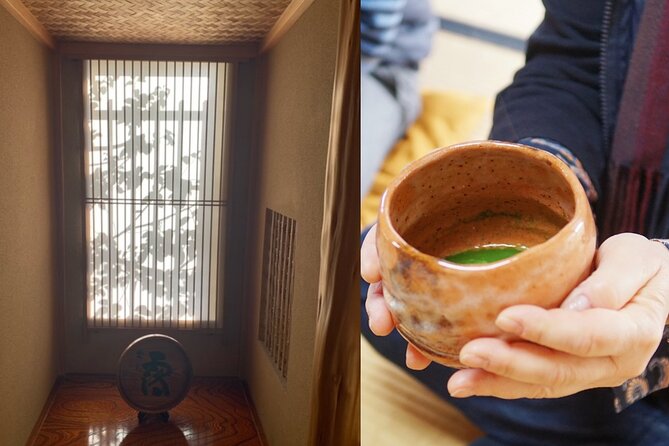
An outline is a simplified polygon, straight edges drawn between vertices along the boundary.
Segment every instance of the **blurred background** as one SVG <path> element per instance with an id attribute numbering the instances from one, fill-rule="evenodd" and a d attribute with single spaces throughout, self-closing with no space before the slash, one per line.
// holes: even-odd
<path id="1" fill-rule="evenodd" d="M 423 90 L 450 92 L 457 92 L 487 99 L 491 106 L 497 93 L 511 82 L 514 74 L 524 63 L 525 41 L 541 22 L 545 11 L 540 0 L 471 0 L 464 2 L 449 0 L 432 0 L 433 11 L 440 21 L 440 27 L 434 38 L 431 53 L 421 66 L 420 77 Z M 486 138 L 491 125 L 491 112 L 483 115 L 484 121 L 471 139 L 481 139 Z"/>
<path id="2" fill-rule="evenodd" d="M 540 0 L 470 0 L 466 2 L 451 0 L 432 0 L 432 6 L 439 23 L 430 55 L 420 66 L 420 85 L 423 109 L 422 114 L 388 155 L 371 189 L 362 202 L 360 226 L 365 227 L 375 221 L 381 195 L 388 183 L 408 163 L 436 148 L 469 140 L 486 139 L 491 127 L 493 105 L 496 94 L 510 83 L 515 72 L 524 65 L 526 40 L 543 19 L 544 9 Z M 481 435 L 480 431 L 455 409 L 410 376 L 405 368 L 395 366 L 379 355 L 363 337 L 361 341 L 361 439 L 363 445 L 403 446 L 466 446 Z"/>

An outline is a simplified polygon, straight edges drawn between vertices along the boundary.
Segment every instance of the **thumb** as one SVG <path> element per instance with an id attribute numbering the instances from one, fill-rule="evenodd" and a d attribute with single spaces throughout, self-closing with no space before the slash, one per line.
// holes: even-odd
<path id="1" fill-rule="evenodd" d="M 369 283 L 375 283 L 381 281 L 380 266 L 376 246 L 376 224 L 371 227 L 363 242 L 360 255 L 361 257 L 361 275 L 364 280 Z"/>
<path id="2" fill-rule="evenodd" d="M 577 311 L 593 308 L 619 309 L 626 305 L 649 280 L 660 270 L 661 262 L 653 243 L 643 236 L 636 234 L 627 233 L 614 236 L 606 240 L 598 250 L 595 259 L 596 268 L 592 274 L 574 289 L 562 303 L 561 308 Z"/>

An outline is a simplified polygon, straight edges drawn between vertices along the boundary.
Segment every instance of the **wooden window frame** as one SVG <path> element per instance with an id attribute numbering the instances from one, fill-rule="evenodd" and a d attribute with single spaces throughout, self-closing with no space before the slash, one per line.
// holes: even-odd
<path id="1" fill-rule="evenodd" d="M 214 110 L 219 106 L 218 115 L 212 114 L 211 118 L 220 121 L 220 127 L 218 122 L 213 122 L 214 126 L 218 129 L 221 134 L 219 136 L 221 143 L 221 154 L 215 155 L 213 150 L 211 153 L 213 159 L 220 156 L 221 169 L 219 173 L 216 173 L 219 167 L 213 165 L 212 172 L 214 174 L 210 180 L 213 186 L 215 182 L 214 179 L 217 175 L 221 175 L 221 181 L 219 187 L 219 193 L 225 193 L 226 196 L 222 198 L 223 202 L 215 206 L 222 208 L 215 218 L 217 225 L 214 240 L 218 241 L 216 250 L 218 251 L 217 258 L 215 262 L 216 269 L 214 270 L 215 276 L 210 276 L 209 281 L 213 280 L 217 283 L 214 287 L 215 292 L 207 299 L 207 320 L 195 318 L 196 313 L 193 313 L 193 320 L 173 320 L 171 315 L 168 321 L 154 314 L 153 318 L 149 317 L 145 318 L 138 316 L 134 316 L 134 308 L 132 317 L 121 319 L 113 311 L 104 317 L 91 317 L 90 286 L 90 278 L 85 282 L 87 301 L 88 299 L 87 318 L 87 323 L 89 328 L 98 329 L 134 329 L 151 330 L 162 329 L 210 331 L 215 332 L 221 329 L 223 313 L 223 302 L 225 298 L 225 251 L 227 232 L 227 216 L 229 212 L 227 201 L 227 197 L 230 185 L 230 167 L 229 163 L 232 139 L 229 137 L 231 130 L 231 107 L 232 97 L 235 78 L 235 69 L 234 64 L 226 63 L 224 70 L 225 74 L 221 75 L 219 71 L 220 67 L 216 67 L 216 76 L 225 79 L 221 85 L 216 84 L 219 89 L 224 88 L 217 94 L 221 96 L 221 103 L 213 105 Z M 87 272 L 87 277 L 91 274 L 89 262 L 91 253 L 90 246 L 91 215 L 86 209 L 91 202 L 92 198 L 88 196 L 88 201 L 82 202 L 82 216 L 83 220 L 82 225 L 84 232 L 82 239 L 85 247 L 84 252 L 86 256 Z M 84 148 L 81 159 L 82 167 L 82 179 L 86 188 L 87 175 L 86 171 L 91 161 L 86 157 L 92 155 L 92 146 L 88 147 L 92 142 L 92 129 L 88 130 L 86 126 L 91 125 L 87 121 L 91 119 L 86 112 L 84 115 L 84 129 L 85 141 Z M 88 61 L 90 70 L 95 66 L 91 62 L 97 62 L 98 71 L 106 60 L 107 69 L 109 69 L 109 63 L 115 62 L 114 70 L 117 71 L 119 62 L 123 62 L 124 70 L 127 60 L 103 59 L 84 59 L 83 94 L 84 98 L 92 92 L 87 90 L 91 86 L 87 87 L 86 71 L 85 66 Z M 158 75 L 161 63 L 165 63 L 164 69 L 166 76 L 168 69 L 167 65 L 171 63 L 182 63 L 181 61 L 172 61 L 155 60 L 151 61 L 139 60 L 130 63 L 145 65 L 153 64 L 158 71 Z M 211 74 L 211 63 L 220 64 L 217 62 L 203 62 L 198 68 L 198 74 L 205 63 L 209 74 Z M 94 185 L 89 186 L 93 189 L 85 191 L 83 199 L 87 200 L 86 195 L 92 194 L 97 185 L 97 181 Z M 213 308 L 209 298 L 213 297 L 215 301 L 213 305 L 214 313 L 214 320 L 208 320 L 211 316 L 209 311 Z M 200 316 L 206 315 L 202 308 L 203 302 L 200 302 Z M 210 144 L 213 149 L 215 149 L 216 143 L 211 139 Z M 195 64 L 200 62 L 182 62 L 184 66 L 191 63 Z M 93 105 L 90 104 L 83 104 L 84 109 Z M 193 283 L 193 292 L 195 293 L 197 286 Z M 132 302 L 135 307 L 138 303 L 133 298 Z M 194 243 L 194 249 L 197 249 L 197 239 Z M 158 297 L 154 294 L 154 306 Z M 177 274 L 180 276 L 183 271 L 179 270 Z M 99 200 L 101 203 L 105 201 L 100 197 Z M 195 309 L 197 299 L 193 303 Z M 139 150 L 133 146 L 133 151 Z M 216 137 L 216 128 L 213 134 Z M 93 113 L 89 108 L 88 113 Z M 143 72 L 139 70 L 135 74 Z M 143 201 L 143 199 L 137 199 L 137 201 Z M 213 209 L 210 213 L 213 217 Z M 150 281 L 146 283 L 150 287 Z M 175 76 L 180 73 L 174 72 Z M 193 104 L 189 97 L 188 101 Z M 147 74 L 145 67 L 144 74 Z M 106 112 L 111 115 L 113 112 Z M 157 287 L 154 291 L 156 294 Z M 150 67 L 148 72 L 150 75 Z M 189 143 L 189 151 L 191 147 Z M 223 249 L 219 249 L 222 245 Z M 211 193 L 214 193 L 212 188 Z M 100 249 L 100 247 L 94 249 Z"/>
<path id="2" fill-rule="evenodd" d="M 196 46 L 111 44 L 87 43 L 61 43 L 54 58 L 54 81 L 57 92 L 54 105 L 56 150 L 55 161 L 58 228 L 57 243 L 59 262 L 57 275 L 59 294 L 59 317 L 63 322 L 59 337 L 64 354 L 60 369 L 86 371 L 81 364 L 83 360 L 71 358 L 67 351 L 82 347 L 96 339 L 101 339 L 101 345 L 108 345 L 112 338 L 127 339 L 146 333 L 144 328 L 111 329 L 86 327 L 86 263 L 82 254 L 84 247 L 83 204 L 76 200 L 76 196 L 83 197 L 85 184 L 83 174 L 82 149 L 75 160 L 76 147 L 83 148 L 83 101 L 82 60 L 88 58 L 120 57 L 129 60 L 155 59 L 181 61 L 230 62 L 235 64 L 240 74 L 233 88 L 230 116 L 231 141 L 229 155 L 229 165 L 227 183 L 229 192 L 228 223 L 222 238 L 228 241 L 224 255 L 224 280 L 223 319 L 221 328 L 190 330 L 155 328 L 154 332 L 181 336 L 185 344 L 200 345 L 203 338 L 194 338 L 202 334 L 214 336 L 204 339 L 205 343 L 222 345 L 221 358 L 213 361 L 195 358 L 194 364 L 201 362 L 203 373 L 228 373 L 214 370 L 237 370 L 239 359 L 238 345 L 241 334 L 241 283 L 238 265 L 231 265 L 230 252 L 240 253 L 248 205 L 245 201 L 245 193 L 249 180 L 249 161 L 244 149 L 250 141 L 252 106 L 253 85 L 244 79 L 252 78 L 255 68 L 254 58 L 257 54 L 257 45 L 244 45 L 227 54 L 230 47 L 214 46 L 200 48 Z M 107 358 L 102 364 L 90 366 L 90 371 L 101 370 L 109 371 L 112 360 Z M 82 236 L 75 240 L 74 231 Z M 77 175 L 77 182 L 68 177 Z M 72 212 L 75 200 L 77 209 Z M 83 357 L 88 357 L 88 353 L 82 352 Z"/>

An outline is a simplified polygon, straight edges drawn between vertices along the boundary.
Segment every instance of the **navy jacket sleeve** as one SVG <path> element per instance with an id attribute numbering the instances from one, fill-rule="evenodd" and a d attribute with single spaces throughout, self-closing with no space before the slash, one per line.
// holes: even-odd
<path id="1" fill-rule="evenodd" d="M 555 141 L 567 148 L 580 160 L 598 192 L 607 157 L 606 150 L 602 144 L 602 133 L 599 91 L 600 49 L 605 0 L 544 0 L 546 11 L 544 20 L 528 41 L 526 65 L 515 75 L 513 83 L 497 96 L 491 139 L 518 141 L 525 138 L 539 137 Z"/>

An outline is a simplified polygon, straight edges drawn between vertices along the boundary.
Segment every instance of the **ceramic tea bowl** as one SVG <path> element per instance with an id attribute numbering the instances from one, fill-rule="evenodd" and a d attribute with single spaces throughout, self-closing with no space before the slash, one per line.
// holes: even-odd
<path id="1" fill-rule="evenodd" d="M 549 308 L 558 306 L 573 288 L 590 273 L 596 244 L 596 229 L 586 194 L 573 172 L 559 159 L 540 150 L 516 144 L 491 141 L 483 141 L 458 145 L 437 150 L 408 166 L 389 186 L 382 199 L 377 228 L 377 246 L 386 301 L 400 333 L 430 359 L 452 367 L 462 367 L 458 360 L 459 351 L 467 341 L 482 336 L 512 339 L 495 327 L 494 321 L 502 310 L 515 304 L 531 304 Z M 528 248 L 511 257 L 491 263 L 459 264 L 444 260 L 450 255 L 488 244 L 522 245 Z"/>

